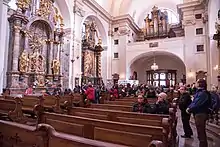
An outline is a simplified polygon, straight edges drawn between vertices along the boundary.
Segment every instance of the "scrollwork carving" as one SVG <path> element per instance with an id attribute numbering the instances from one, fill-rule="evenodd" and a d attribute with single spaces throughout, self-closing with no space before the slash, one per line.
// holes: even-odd
<path id="1" fill-rule="evenodd" d="M 52 7 L 53 4 L 51 0 L 40 0 L 40 6 L 38 10 L 37 14 L 42 17 L 47 18 L 49 17 Z"/>
<path id="2" fill-rule="evenodd" d="M 197 24 L 196 23 L 196 21 L 194 20 L 183 20 L 182 23 L 183 26 L 188 26 Z"/>
<path id="3" fill-rule="evenodd" d="M 24 50 L 21 55 L 19 59 L 19 71 L 24 73 L 28 71 L 29 61 L 29 56 L 27 52 L 27 51 Z"/>

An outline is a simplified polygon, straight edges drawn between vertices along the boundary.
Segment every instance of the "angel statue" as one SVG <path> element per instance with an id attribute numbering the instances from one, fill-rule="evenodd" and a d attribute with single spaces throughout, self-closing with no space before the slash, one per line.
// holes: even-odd
<path id="1" fill-rule="evenodd" d="M 24 50 L 21 55 L 19 59 L 19 71 L 21 72 L 25 72 L 23 73 L 27 72 L 29 64 L 29 57 L 27 51 Z"/>
<path id="2" fill-rule="evenodd" d="M 53 72 L 54 75 L 59 75 L 60 69 L 60 64 L 59 60 L 55 59 L 52 61 L 52 65 L 51 68 Z"/>

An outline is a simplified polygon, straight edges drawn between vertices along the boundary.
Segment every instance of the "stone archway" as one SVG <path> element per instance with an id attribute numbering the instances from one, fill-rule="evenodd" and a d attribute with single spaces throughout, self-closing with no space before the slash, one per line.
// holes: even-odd
<path id="1" fill-rule="evenodd" d="M 151 70 L 151 66 L 155 59 L 155 61 L 161 71 L 162 70 L 176 71 L 176 79 L 175 79 L 177 83 L 183 82 L 184 79 L 185 81 L 186 73 L 186 67 L 183 61 L 177 56 L 171 53 L 167 52 L 160 51 L 156 51 L 154 52 L 150 52 L 143 54 L 140 55 L 130 62 L 129 67 L 128 65 L 129 71 L 129 76 L 132 75 L 133 72 L 136 71 L 138 76 L 137 79 L 138 79 L 140 83 L 145 83 L 147 82 L 146 77 L 146 71 L 150 71 Z"/>

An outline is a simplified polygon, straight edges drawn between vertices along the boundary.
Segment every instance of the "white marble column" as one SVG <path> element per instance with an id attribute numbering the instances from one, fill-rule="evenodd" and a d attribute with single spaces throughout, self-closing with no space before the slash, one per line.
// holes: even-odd
<path id="1" fill-rule="evenodd" d="M 7 16 L 8 4 L 11 1 L 9 0 L 1 0 L 0 5 L 0 44 L 1 42 L 0 57 L 1 61 L 0 66 L 0 94 L 2 91 L 4 78 L 7 76 L 4 74 L 7 69 L 4 65 L 4 62 L 8 60 L 6 59 L 9 58 L 5 56 L 5 52 L 7 52 L 8 51 L 7 38 L 6 36 L 9 36 L 7 35 L 8 31 L 9 31 L 7 26 L 8 24 Z"/>

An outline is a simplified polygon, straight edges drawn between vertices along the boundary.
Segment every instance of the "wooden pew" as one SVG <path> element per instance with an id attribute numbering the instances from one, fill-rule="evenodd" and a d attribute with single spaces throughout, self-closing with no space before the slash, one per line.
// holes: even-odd
<path id="1" fill-rule="evenodd" d="M 153 140 L 158 140 L 163 141 L 166 147 L 167 145 L 168 135 L 166 131 L 163 127 L 153 126 L 140 125 L 134 124 L 123 123 L 93 119 L 81 117 L 65 115 L 55 114 L 44 112 L 45 113 L 40 113 L 38 122 L 41 123 L 46 123 L 51 125 L 57 130 L 61 132 L 67 133 L 91 139 L 104 141 L 116 143 L 130 146 L 139 147 L 143 146 L 143 144 L 148 144 Z"/>
<path id="2" fill-rule="evenodd" d="M 132 106 L 119 105 L 109 104 L 90 104 L 89 107 L 92 108 L 103 109 L 118 110 L 131 112 L 132 110 Z"/>
<path id="3" fill-rule="evenodd" d="M 40 124 L 36 127 L 19 124 L 0 120 L 0 146 L 3 147 L 15 146 L 18 147 L 63 147 L 61 146 L 70 147 L 126 147 L 126 146 L 115 144 L 99 141 L 84 138 L 72 135 L 56 132 L 54 128 L 52 126 L 45 124 Z M 162 143 L 157 141 L 153 141 L 149 146 L 153 146 L 158 147 L 163 144 Z M 143 145 L 145 146 L 147 147 L 147 145 Z"/>
<path id="4" fill-rule="evenodd" d="M 4 119 L 16 122 L 25 122 L 25 121 L 22 111 L 21 106 L 22 108 L 22 102 L 20 98 L 16 98 L 13 100 L 11 100 L 3 99 L 1 97 L 0 102 L 0 116 L 1 114 L 0 118 L 3 119 Z"/>

